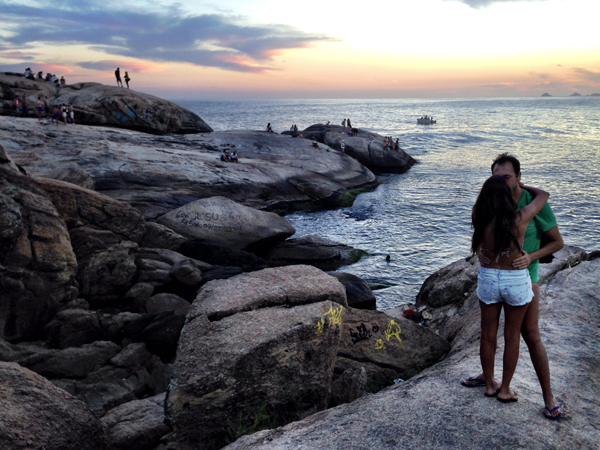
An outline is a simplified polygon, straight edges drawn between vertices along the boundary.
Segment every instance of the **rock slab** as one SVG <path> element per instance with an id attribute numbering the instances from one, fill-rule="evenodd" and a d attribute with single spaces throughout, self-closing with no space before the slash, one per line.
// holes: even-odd
<path id="1" fill-rule="evenodd" d="M 107 441 L 104 430 L 100 422 L 83 403 L 40 376 L 14 363 L 0 362 L 0 396 L 2 403 L 0 410 L 0 448 L 7 450 L 41 449 L 50 450 L 106 450 Z"/>

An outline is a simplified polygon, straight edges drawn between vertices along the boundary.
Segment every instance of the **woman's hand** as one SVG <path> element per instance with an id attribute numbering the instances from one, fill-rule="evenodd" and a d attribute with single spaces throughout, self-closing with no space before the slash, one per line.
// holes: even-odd
<path id="1" fill-rule="evenodd" d="M 530 257 L 528 253 L 521 249 L 520 252 L 521 252 L 521 256 L 513 261 L 512 263 L 512 267 L 516 269 L 524 269 L 528 267 L 531 263 L 532 262 Z"/>

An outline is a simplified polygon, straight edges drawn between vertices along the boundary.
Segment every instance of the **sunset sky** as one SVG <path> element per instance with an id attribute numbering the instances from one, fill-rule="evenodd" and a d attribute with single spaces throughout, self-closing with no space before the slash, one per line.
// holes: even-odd
<path id="1" fill-rule="evenodd" d="M 173 99 L 315 98 L 357 98 L 539 96 L 545 92 L 559 96 L 600 92 L 600 0 L 399 0 L 359 2 L 331 0 L 278 1 L 272 0 L 233 0 L 203 1 L 140 0 L 116 1 L 62 0 L 58 1 L 0 0 L 0 71 L 23 72 L 26 67 L 65 76 L 68 84 L 87 80 L 115 85 L 114 71 L 117 66 L 130 73 L 132 88 Z"/>

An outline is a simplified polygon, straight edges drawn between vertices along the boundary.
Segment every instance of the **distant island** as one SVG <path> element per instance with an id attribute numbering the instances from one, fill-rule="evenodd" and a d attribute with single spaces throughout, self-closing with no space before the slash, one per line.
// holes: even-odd
<path id="1" fill-rule="evenodd" d="M 585 95 L 585 97 L 600 97 L 600 93 L 593 93 L 591 94 Z M 570 97 L 582 97 L 582 95 L 577 92 L 575 92 L 568 96 Z M 553 97 L 552 95 L 546 92 L 547 93 L 542 94 L 541 97 Z"/>

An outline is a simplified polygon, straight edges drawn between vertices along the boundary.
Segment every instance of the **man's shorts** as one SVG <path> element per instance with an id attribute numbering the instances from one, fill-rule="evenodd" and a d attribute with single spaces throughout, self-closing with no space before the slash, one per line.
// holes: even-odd
<path id="1" fill-rule="evenodd" d="M 483 303 L 492 304 L 503 301 L 512 306 L 523 306 L 529 303 L 533 298 L 531 278 L 527 269 L 517 270 L 503 270 L 479 267 L 477 293 L 478 297 Z"/>

